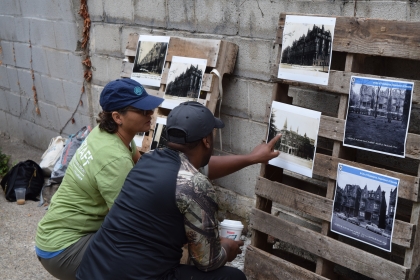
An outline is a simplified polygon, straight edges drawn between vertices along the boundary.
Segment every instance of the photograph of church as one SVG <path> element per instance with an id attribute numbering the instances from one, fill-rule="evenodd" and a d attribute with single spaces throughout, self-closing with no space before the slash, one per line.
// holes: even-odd
<path id="1" fill-rule="evenodd" d="M 329 74 L 335 23 L 335 18 L 300 16 L 295 16 L 287 15 L 285 22 L 283 34 L 283 39 L 281 57 L 278 74 L 278 78 L 318 84 L 327 85 Z"/>
<path id="2" fill-rule="evenodd" d="M 283 135 L 275 145 L 274 150 L 280 151 L 280 155 L 269 161 L 269 164 L 274 165 L 312 178 L 313 165 L 315 157 L 316 143 L 318 132 L 321 113 L 319 112 L 282 103 L 273 101 L 269 122 L 269 126 L 267 142 L 279 134 Z"/>

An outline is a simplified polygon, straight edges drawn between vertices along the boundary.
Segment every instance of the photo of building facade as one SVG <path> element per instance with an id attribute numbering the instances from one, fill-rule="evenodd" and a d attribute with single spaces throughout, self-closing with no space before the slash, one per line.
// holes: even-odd
<path id="1" fill-rule="evenodd" d="M 201 88 L 201 84 L 203 75 L 203 71 L 199 67 L 198 65 L 194 66 L 195 65 L 190 65 L 190 67 L 186 69 L 186 71 L 182 73 L 178 76 L 172 81 L 168 83 L 165 94 L 178 97 L 197 98 L 199 94 Z"/>
<path id="2" fill-rule="evenodd" d="M 139 45 L 137 49 L 136 59 L 135 63 L 133 67 L 133 72 L 161 75 L 162 73 L 165 60 L 166 52 L 169 43 L 163 42 L 143 42 L 139 41 L 138 43 Z M 147 53 L 143 54 L 141 53 L 142 49 L 142 44 L 152 44 L 151 49 Z"/>

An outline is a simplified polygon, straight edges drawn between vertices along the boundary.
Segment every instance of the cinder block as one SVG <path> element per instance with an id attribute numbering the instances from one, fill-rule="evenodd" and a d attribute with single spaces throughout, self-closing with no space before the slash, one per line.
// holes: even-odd
<path id="1" fill-rule="evenodd" d="M 0 65 L 0 89 L 1 87 L 6 88 L 10 88 L 7 72 L 7 67 L 2 65 Z"/>
<path id="2" fill-rule="evenodd" d="M 268 83 L 252 81 L 249 81 L 248 86 L 249 84 L 249 103 L 253 105 L 250 108 L 250 118 L 255 121 L 260 122 L 265 122 L 266 118 L 269 118 L 266 114 L 267 110 L 267 106 L 271 105 L 272 101 L 272 94 L 274 83 Z"/>
<path id="3" fill-rule="evenodd" d="M 5 95 L 8 108 L 7 107 L 7 112 L 15 116 L 19 116 L 21 112 L 21 102 L 20 95 L 10 92 L 5 92 Z"/>
<path id="4" fill-rule="evenodd" d="M 109 57 L 101 56 L 97 55 L 93 55 L 91 56 L 92 68 L 92 84 L 94 84 L 104 86 L 109 82 L 108 77 L 108 63 Z"/>
<path id="5" fill-rule="evenodd" d="M 231 147 L 232 153 L 239 154 L 247 154 L 251 152 L 256 146 L 262 143 L 262 141 L 266 139 L 267 124 L 263 124 L 243 119 L 233 117 L 230 119 L 231 131 Z"/>
<path id="6" fill-rule="evenodd" d="M 0 105 L 0 133 L 7 133 L 8 135 L 8 125 L 6 117 L 6 112 L 2 111 L 1 108 L 1 103 Z M 1 96 L 1 91 L 2 91 L 0 88 L 0 98 Z"/>
<path id="7" fill-rule="evenodd" d="M 77 106 L 80 102 L 80 96 L 83 103 L 78 106 L 78 110 L 77 111 L 87 115 L 89 114 L 89 106 L 86 92 L 82 94 L 81 89 L 83 85 L 83 84 L 79 83 L 75 83 L 64 80 L 63 79 L 64 98 L 65 96 L 66 104 L 68 109 L 73 112 L 76 108 Z"/>
<path id="8" fill-rule="evenodd" d="M 96 118 L 102 110 L 102 109 L 99 102 L 100 98 L 100 95 L 104 87 L 95 85 L 92 85 L 91 90 L 92 107 L 93 111 L 93 116 Z"/>
<path id="9" fill-rule="evenodd" d="M 44 74 L 48 74 L 49 76 L 50 72 L 48 66 L 48 61 L 46 56 L 45 49 L 41 46 L 32 46 L 32 66 L 35 71 Z"/>
<path id="10" fill-rule="evenodd" d="M 90 1 L 88 5 L 89 13 L 91 21 L 103 21 L 104 9 L 103 5 L 103 1 Z"/>
<path id="11" fill-rule="evenodd" d="M 331 94 L 323 92 L 317 92 L 294 87 L 289 87 L 289 96 L 293 97 L 293 105 L 295 105 L 317 111 L 319 111 L 326 115 L 332 116 L 336 116 L 338 108 L 339 102 L 339 95 Z"/>
<path id="12" fill-rule="evenodd" d="M 16 65 L 17 67 L 26 68 L 31 68 L 31 49 L 27 43 L 19 43 L 15 42 L 14 45 L 16 61 Z"/>
<path id="13" fill-rule="evenodd" d="M 124 26 L 122 27 L 121 44 L 121 53 L 124 54 L 126 47 L 128 42 L 129 34 L 133 33 L 141 35 L 145 35 L 164 36 L 170 36 L 168 35 L 167 35 L 166 31 L 158 30 L 152 30 L 149 28 L 141 28 L 128 26 Z"/>
<path id="14" fill-rule="evenodd" d="M 133 11 L 134 9 L 132 0 L 120 0 L 118 1 L 105 1 L 104 4 L 104 12 L 105 22 L 112 23 L 131 23 L 133 20 Z M 152 5 L 149 1 L 149 5 L 154 7 L 155 6 L 154 2 Z"/>
<path id="15" fill-rule="evenodd" d="M 92 38 L 91 39 L 91 51 L 96 54 L 102 54 L 113 55 L 122 57 L 123 53 L 121 49 L 121 39 L 120 34 L 121 25 L 111 24 L 92 24 L 93 30 L 91 33 Z"/>
<path id="16" fill-rule="evenodd" d="M 19 82 L 16 68 L 12 67 L 7 67 L 7 74 L 9 82 L 10 90 L 16 93 L 19 93 L 20 89 L 19 86 Z"/>
<path id="17" fill-rule="evenodd" d="M 155 0 L 152 5 L 146 1 L 134 1 L 134 22 L 137 24 L 153 27 L 158 27 L 165 28 L 167 24 L 166 19 L 166 2 L 168 1 L 162 0 Z"/>
<path id="18" fill-rule="evenodd" d="M 58 111 L 61 127 L 60 125 L 60 129 L 64 128 L 63 133 L 64 134 L 68 135 L 76 133 L 79 130 L 84 126 L 91 125 L 91 128 L 92 127 L 90 118 L 88 116 L 77 113 L 73 116 L 74 120 L 74 123 L 72 123 L 71 118 L 73 112 L 63 109 L 58 109 Z"/>
<path id="19" fill-rule="evenodd" d="M 420 2 L 409 2 L 411 3 L 407 6 L 408 14 L 408 21 L 420 21 Z"/>
<path id="20" fill-rule="evenodd" d="M 0 32 L 0 38 L 1 40 L 14 41 L 16 36 L 15 35 L 14 18 L 15 17 L 11 16 L 0 15 L 0 27 L 1 25 Z"/>
<path id="21" fill-rule="evenodd" d="M 284 10 L 280 12 L 290 13 L 311 14 L 316 14 L 328 16 L 338 16 L 342 15 L 342 12 L 344 5 L 349 5 L 345 1 L 341 1 L 341 3 L 337 3 L 333 1 L 288 1 L 284 3 Z"/>
<path id="22" fill-rule="evenodd" d="M 20 91 L 19 91 L 21 95 L 28 97 L 32 97 L 33 95 L 32 86 L 34 85 L 34 81 L 32 80 L 32 76 L 30 71 L 25 69 L 17 69 L 18 78 Z"/>
<path id="23" fill-rule="evenodd" d="M 69 61 L 68 67 L 70 71 L 69 70 L 70 75 L 67 78 L 67 80 L 80 83 L 84 81 L 84 70 L 82 62 L 83 58 L 79 55 L 78 54 L 68 53 Z"/>
<path id="24" fill-rule="evenodd" d="M 31 23 L 30 37 L 32 46 L 43 46 L 53 48 L 55 49 L 57 47 L 56 45 L 54 29 L 53 25 L 53 21 L 37 19 L 33 18 L 32 20 L 31 18 Z M 30 6 L 34 6 L 32 3 Z"/>
<path id="25" fill-rule="evenodd" d="M 197 25 L 195 15 L 195 0 L 183 0 L 181 1 L 167 1 L 168 11 L 168 29 L 176 29 L 189 31 L 194 33 L 197 29 L 196 27 Z"/>
<path id="26" fill-rule="evenodd" d="M 24 141 L 32 146 L 36 147 L 42 150 L 46 150 L 47 149 L 51 139 L 59 135 L 58 131 L 51 130 L 44 127 L 40 125 L 37 125 L 28 121 L 23 121 L 22 123 L 23 133 L 23 137 Z"/>
<path id="27" fill-rule="evenodd" d="M 44 91 L 42 85 L 42 81 L 41 74 L 35 72 L 34 74 L 35 80 L 35 89 L 37 93 L 37 96 L 38 100 L 42 100 L 45 101 Z M 33 96 L 33 91 L 32 94 Z"/>
<path id="28" fill-rule="evenodd" d="M 8 125 L 6 132 L 11 138 L 24 139 L 23 136 L 23 132 L 24 130 L 22 124 L 22 120 L 18 117 L 6 112 L 6 121 Z"/>
<path id="29" fill-rule="evenodd" d="M 74 51 L 76 50 L 78 41 L 79 40 L 77 27 L 75 22 L 54 21 L 53 23 L 55 35 L 55 39 L 57 47 L 57 49 L 61 50 Z"/>
<path id="30" fill-rule="evenodd" d="M 74 21 L 75 17 L 74 16 L 74 12 L 72 8 L 72 1 L 66 1 L 44 0 L 20 0 L 22 15 L 25 17 L 39 18 L 55 20 Z"/>
<path id="31" fill-rule="evenodd" d="M 364 1 L 357 1 L 356 15 L 357 17 L 376 18 L 380 19 L 393 20 L 400 20 L 404 21 L 411 16 L 407 15 L 408 5 L 409 5 L 407 1 Z"/>
<path id="32" fill-rule="evenodd" d="M 18 42 L 29 42 L 30 37 L 29 36 L 29 27 L 30 19 L 26 18 L 16 17 L 14 19 L 14 39 Z"/>
<path id="33" fill-rule="evenodd" d="M 1 88 L 0 89 L 0 101 L 1 99 L 0 106 L 0 111 L 8 111 L 8 104 L 6 100 L 6 90 L 5 90 Z"/>
<path id="34" fill-rule="evenodd" d="M 0 41 L 0 45 L 2 50 L 2 65 L 11 65 L 15 66 L 16 64 L 15 59 L 15 55 L 14 46 L 13 42 L 3 41 L 4 40 Z"/>
<path id="35" fill-rule="evenodd" d="M 215 149 L 222 149 L 222 150 L 227 152 L 231 152 L 231 125 L 230 123 L 231 117 L 223 114 L 220 116 L 225 125 L 225 127 L 221 129 L 218 129 L 216 134 L 214 138 L 214 145 Z M 222 148 L 220 145 L 220 133 L 222 137 Z M 218 118 L 219 116 L 220 115 L 216 114 Z"/>
<path id="36" fill-rule="evenodd" d="M 2 0 L 1 5 L 1 13 L 4 15 L 20 15 L 20 2 L 15 0 Z"/>
<path id="37" fill-rule="evenodd" d="M 35 123 L 49 129 L 58 131 L 60 130 L 62 126 L 61 125 L 60 118 L 58 114 L 58 110 L 59 110 L 55 105 L 49 104 L 39 100 L 38 105 L 41 113 L 39 118 L 38 114 L 35 119 Z"/>
<path id="38" fill-rule="evenodd" d="M 239 30 L 239 22 L 243 15 L 239 16 L 239 12 L 238 1 L 215 1 L 199 0 L 195 2 L 195 12 L 196 28 L 198 32 L 211 33 L 216 34 L 237 35 Z"/>
<path id="39" fill-rule="evenodd" d="M 255 39 L 233 38 L 228 38 L 228 40 L 233 42 L 240 46 L 237 57 L 234 71 L 234 75 L 250 78 L 263 80 L 268 81 L 270 78 L 270 64 L 273 60 L 273 41 Z"/>
<path id="40" fill-rule="evenodd" d="M 50 72 L 50 75 L 57 78 L 66 79 L 71 75 L 71 71 L 68 67 L 64 67 L 62 66 L 69 65 L 68 52 L 59 51 L 51 49 L 45 49 L 45 52 L 48 63 L 48 68 Z"/>
<path id="41" fill-rule="evenodd" d="M 109 57 L 108 62 L 108 82 L 116 79 L 120 78 L 122 66 L 122 58 Z"/>
<path id="42" fill-rule="evenodd" d="M 35 108 L 34 100 L 33 97 L 27 96 L 21 96 L 20 100 L 21 106 L 21 111 L 19 116 L 22 120 L 26 120 L 30 122 L 35 123 L 35 117 L 37 114 Z"/>
<path id="43" fill-rule="evenodd" d="M 45 102 L 48 102 L 55 105 L 56 106 L 61 108 L 65 106 L 64 90 L 63 89 L 62 80 L 45 76 L 41 76 L 43 92 L 44 94 L 44 98 Z"/>
<path id="44" fill-rule="evenodd" d="M 247 80 L 235 78 L 232 76 L 225 75 L 223 79 L 223 90 L 222 109 L 222 113 L 233 116 L 244 118 L 249 118 L 249 99 L 248 82 Z"/>

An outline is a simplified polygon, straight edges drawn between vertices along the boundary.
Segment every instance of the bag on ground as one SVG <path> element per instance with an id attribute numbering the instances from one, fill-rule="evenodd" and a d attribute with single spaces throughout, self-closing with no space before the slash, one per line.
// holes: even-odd
<path id="1" fill-rule="evenodd" d="M 13 167 L 9 171 L 3 178 L 0 183 L 5 194 L 6 200 L 12 202 L 16 202 L 15 188 L 25 188 L 26 190 L 25 199 L 37 201 L 37 198 L 40 193 L 44 183 L 44 177 L 43 172 L 39 165 L 35 162 L 31 160 L 27 160 L 18 163 Z"/>
<path id="2" fill-rule="evenodd" d="M 43 170 L 45 176 L 50 175 L 52 172 L 56 163 L 60 157 L 60 156 L 65 145 L 65 141 L 66 139 L 60 136 L 59 136 L 52 138 L 49 145 L 47 149 L 44 153 L 41 158 L 40 166 Z"/>

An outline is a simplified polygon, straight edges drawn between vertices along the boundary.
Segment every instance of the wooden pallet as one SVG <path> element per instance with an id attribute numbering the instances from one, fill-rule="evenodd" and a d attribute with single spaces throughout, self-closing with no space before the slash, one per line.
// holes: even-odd
<path id="1" fill-rule="evenodd" d="M 333 142 L 332 150 L 318 148 L 314 163 L 313 176 L 326 182 L 327 187 L 316 184 L 316 180 L 299 176 L 293 176 L 279 168 L 263 164 L 255 189 L 257 206 L 252 211 L 250 224 L 253 229 L 252 243 L 246 251 L 245 272 L 250 279 L 420 279 L 420 232 L 417 228 L 420 221 L 419 181 L 420 165 L 416 174 L 409 174 L 395 168 L 388 167 L 386 162 L 363 161 L 358 159 L 356 150 L 342 145 L 349 89 L 349 80 L 352 75 L 399 80 L 406 80 L 414 82 L 413 103 L 420 103 L 420 81 L 407 79 L 407 75 L 391 75 L 382 66 L 372 70 L 371 63 L 381 61 L 385 64 L 391 60 L 405 62 L 420 61 L 420 23 L 415 23 L 347 17 L 337 17 L 334 35 L 333 52 L 328 86 L 322 86 L 278 79 L 277 74 L 281 53 L 281 45 L 286 14 L 280 14 L 276 43 L 278 52 L 276 64 L 272 66 L 272 79 L 275 83 L 272 100 L 292 104 L 292 100 L 288 95 L 289 85 L 313 89 L 317 92 L 328 92 L 338 95 L 340 101 L 336 117 L 322 115 L 321 119 L 318 139 L 323 138 Z M 392 241 L 392 253 L 386 252 L 346 237 L 340 236 L 330 231 L 330 223 L 332 212 L 338 163 L 343 163 L 395 177 L 400 179 L 397 210 Z M 420 135 L 409 132 L 406 147 L 406 159 L 399 159 L 401 164 L 408 160 L 413 160 L 420 163 Z M 290 247 L 295 248 L 314 256 L 315 263 L 311 264 L 290 252 L 285 251 L 277 253 L 266 240 L 276 238 Z M 298 218 L 289 220 L 272 214 L 273 202 L 290 211 Z M 298 222 L 302 216 L 308 218 L 319 226 L 319 230 L 312 230 Z"/>
<path id="2" fill-rule="evenodd" d="M 179 37 L 171 37 L 170 40 L 160 86 L 159 88 L 147 88 L 147 92 L 152 95 L 163 97 L 165 90 L 170 67 L 173 56 L 179 56 L 204 59 L 207 59 L 207 64 L 202 83 L 201 91 L 206 93 L 206 98 L 203 104 L 211 110 L 214 114 L 219 97 L 220 92 L 219 83 L 219 78 L 215 75 L 209 73 L 214 69 L 220 73 L 220 80 L 225 73 L 231 74 L 234 68 L 239 47 L 235 44 L 223 40 L 205 39 L 199 39 Z M 134 62 L 139 36 L 137 33 L 130 33 L 125 52 L 125 58 L 122 65 L 121 77 L 130 79 Z M 171 110 L 161 108 L 157 108 L 153 117 L 151 131 L 144 138 L 141 152 L 147 152 L 150 148 L 153 137 L 153 132 L 157 116 L 167 116 Z"/>

